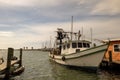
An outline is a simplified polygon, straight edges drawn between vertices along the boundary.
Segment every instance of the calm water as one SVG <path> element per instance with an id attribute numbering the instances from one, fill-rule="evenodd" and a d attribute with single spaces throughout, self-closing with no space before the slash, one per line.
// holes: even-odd
<path id="1" fill-rule="evenodd" d="M 23 51 L 23 65 L 25 66 L 25 70 L 21 75 L 14 77 L 11 78 L 11 80 L 120 80 L 120 75 L 118 75 L 110 74 L 104 71 L 97 73 L 98 74 L 88 72 L 82 71 L 79 69 L 74 69 L 59 65 L 55 63 L 50 61 L 48 56 L 48 52 L 34 51 Z M 5 51 L 0 51 L 0 52 L 4 57 L 5 58 L 7 52 Z M 14 52 L 17 54 L 18 52 L 19 51 Z"/>

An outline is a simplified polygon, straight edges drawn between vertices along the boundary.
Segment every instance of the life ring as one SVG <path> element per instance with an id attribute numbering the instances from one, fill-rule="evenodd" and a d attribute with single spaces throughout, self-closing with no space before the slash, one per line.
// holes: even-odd
<path id="1" fill-rule="evenodd" d="M 62 56 L 62 60 L 65 61 L 66 60 L 65 56 Z"/>

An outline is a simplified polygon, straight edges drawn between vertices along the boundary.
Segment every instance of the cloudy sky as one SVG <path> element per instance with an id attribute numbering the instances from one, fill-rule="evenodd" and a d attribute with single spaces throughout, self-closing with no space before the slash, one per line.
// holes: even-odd
<path id="1" fill-rule="evenodd" d="M 74 31 L 77 31 L 82 29 L 83 27 L 83 32 L 86 38 L 90 36 L 90 28 L 94 29 L 93 30 L 93 38 L 101 39 L 116 38 L 120 38 L 120 12 L 120 0 L 48 0 L 0 0 L 0 48 L 6 48 L 10 47 L 17 48 L 21 48 L 25 46 L 39 48 L 43 45 L 44 42 L 49 42 L 51 36 L 52 40 L 54 37 L 52 36 L 56 33 L 54 31 L 59 27 L 63 28 L 67 31 L 71 29 L 71 16 L 74 16 Z"/>

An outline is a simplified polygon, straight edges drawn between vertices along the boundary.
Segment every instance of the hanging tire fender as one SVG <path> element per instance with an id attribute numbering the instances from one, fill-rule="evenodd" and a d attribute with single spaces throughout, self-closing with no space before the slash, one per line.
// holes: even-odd
<path id="1" fill-rule="evenodd" d="M 65 56 L 62 56 L 62 60 L 65 61 L 66 60 Z"/>
<path id="2" fill-rule="evenodd" d="M 54 60 L 54 55 L 52 57 Z"/>

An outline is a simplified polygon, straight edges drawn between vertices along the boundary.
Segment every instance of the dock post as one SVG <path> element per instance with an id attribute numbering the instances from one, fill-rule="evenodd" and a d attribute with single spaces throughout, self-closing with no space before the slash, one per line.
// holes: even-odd
<path id="1" fill-rule="evenodd" d="M 108 61 L 109 66 L 108 66 L 110 71 L 114 70 L 113 69 L 113 65 L 112 61 L 113 63 L 112 56 L 112 51 L 107 52 L 109 53 L 109 63 Z"/>
<path id="2" fill-rule="evenodd" d="M 108 64 L 109 70 L 112 70 L 113 65 L 112 64 L 112 51 L 107 52 L 109 53 L 109 60 Z"/>
<path id="3" fill-rule="evenodd" d="M 20 58 L 19 67 L 23 66 L 22 65 L 22 48 L 20 48 Z"/>
<path id="4" fill-rule="evenodd" d="M 109 63 L 112 63 L 112 51 L 109 51 Z"/>
<path id="5" fill-rule="evenodd" d="M 11 57 L 12 59 L 14 49 L 12 48 L 8 48 L 7 61 L 7 66 L 5 74 L 5 80 L 9 80 L 10 76 L 11 63 Z"/>

